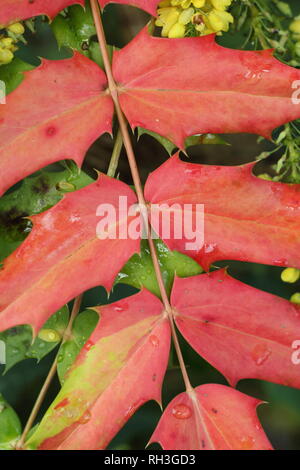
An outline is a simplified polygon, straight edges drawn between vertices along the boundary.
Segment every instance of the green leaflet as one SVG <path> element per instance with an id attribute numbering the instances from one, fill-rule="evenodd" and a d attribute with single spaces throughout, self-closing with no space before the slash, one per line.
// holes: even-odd
<path id="1" fill-rule="evenodd" d="M 96 31 L 90 6 L 91 5 L 87 4 L 85 10 L 80 5 L 75 5 L 68 8 L 68 13 L 65 15 L 59 14 L 50 25 L 58 44 L 59 48 L 67 47 L 73 50 L 77 50 L 98 64 L 102 68 L 104 68 L 102 56 L 99 48 L 99 44 L 91 39 L 96 35 Z M 109 52 L 112 56 L 113 48 L 109 46 Z"/>
<path id="2" fill-rule="evenodd" d="M 89 184 L 93 181 L 86 173 L 80 172 L 75 164 L 71 163 L 67 163 L 68 168 L 64 169 L 62 164 L 56 164 L 49 167 L 34 174 L 34 175 L 23 180 L 21 184 L 15 190 L 4 195 L 0 200 L 0 261 L 9 255 L 24 240 L 31 229 L 31 223 L 29 219 L 24 219 L 24 217 L 40 213 L 48 209 L 57 203 L 62 197 L 65 192 L 74 191 L 83 187 Z"/>
<path id="3" fill-rule="evenodd" d="M 0 394 L 0 450 L 13 450 L 15 444 L 19 438 L 21 434 L 21 424 L 19 418 L 15 412 Z"/>
<path id="4" fill-rule="evenodd" d="M 23 72 L 34 69 L 35 67 L 23 61 L 16 56 L 11 63 L 6 65 L 2 65 L 0 68 L 0 80 L 5 83 L 6 90 L 6 94 L 10 93 L 22 82 L 23 78 Z"/>
<path id="5" fill-rule="evenodd" d="M 198 134 L 200 135 L 189 136 L 185 141 L 185 148 L 196 145 L 203 144 L 226 145 L 231 145 L 224 140 L 221 136 L 213 134 Z M 174 144 L 166 138 L 156 133 L 146 129 L 138 127 L 138 138 L 145 134 L 149 135 L 156 139 L 165 149 L 170 156 L 176 148 Z"/>
<path id="6" fill-rule="evenodd" d="M 153 266 L 150 252 L 147 240 L 142 240 L 141 245 L 141 253 L 133 255 L 131 259 L 126 264 L 118 275 L 116 282 L 128 284 L 139 289 L 145 287 L 160 298 L 160 293 Z M 163 276 L 168 294 L 172 291 L 171 290 L 175 274 L 179 277 L 187 277 L 199 274 L 203 271 L 197 262 L 187 256 L 175 251 L 170 251 L 164 243 L 160 240 L 154 240 Z"/>
<path id="7" fill-rule="evenodd" d="M 69 317 L 69 310 L 67 306 L 65 306 L 50 317 L 43 327 L 39 335 L 32 344 L 32 330 L 30 326 L 26 325 L 18 326 L 10 329 L 4 332 L 0 333 L 0 340 L 4 341 L 6 348 L 6 363 L 4 373 L 11 369 L 16 364 L 24 359 L 33 358 L 37 359 L 39 361 L 54 349 L 59 343 L 68 323 Z M 50 336 L 49 340 L 45 341 L 40 338 L 39 336 L 45 337 L 47 335 L 43 335 L 43 331 L 56 333 L 56 340 L 52 341 Z"/>

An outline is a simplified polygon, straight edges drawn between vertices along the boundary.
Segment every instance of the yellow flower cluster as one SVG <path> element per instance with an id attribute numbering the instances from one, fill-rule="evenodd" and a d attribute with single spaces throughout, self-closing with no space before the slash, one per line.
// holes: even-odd
<path id="1" fill-rule="evenodd" d="M 16 43 L 17 43 L 19 38 L 24 32 L 24 26 L 20 23 L 14 23 L 6 28 L 6 34 L 0 36 L 0 65 L 4 65 L 9 63 L 13 60 L 14 54 L 17 49 Z"/>
<path id="2" fill-rule="evenodd" d="M 287 283 L 295 283 L 300 280 L 300 270 L 295 268 L 285 268 L 281 273 L 281 280 Z M 300 305 L 300 293 L 296 292 L 291 296 L 290 301 L 296 304 Z"/>
<path id="3" fill-rule="evenodd" d="M 231 4 L 233 0 L 162 0 L 158 6 L 158 18 L 155 25 L 162 27 L 161 35 L 164 37 L 177 38 L 187 36 L 191 30 L 194 36 L 199 35 L 206 35 L 212 33 L 221 34 L 222 31 L 228 31 L 230 23 L 233 23 L 234 19 L 232 15 L 226 11 Z"/>

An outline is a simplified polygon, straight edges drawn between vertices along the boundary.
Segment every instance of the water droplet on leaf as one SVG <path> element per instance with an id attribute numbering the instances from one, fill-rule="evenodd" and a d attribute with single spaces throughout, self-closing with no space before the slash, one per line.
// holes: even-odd
<path id="1" fill-rule="evenodd" d="M 154 347 L 158 347 L 159 345 L 159 339 L 156 337 L 158 336 L 152 335 L 149 338 L 149 340 Z"/>
<path id="2" fill-rule="evenodd" d="M 192 411 L 187 405 L 183 404 L 179 404 L 175 406 L 174 406 L 172 410 L 172 414 L 175 418 L 180 419 L 187 419 L 192 415 Z"/>
<path id="3" fill-rule="evenodd" d="M 265 362 L 269 357 L 271 355 L 271 351 L 266 345 L 262 344 L 259 344 L 252 350 L 251 355 L 252 359 L 253 359 L 258 366 L 259 366 L 265 363 Z"/>

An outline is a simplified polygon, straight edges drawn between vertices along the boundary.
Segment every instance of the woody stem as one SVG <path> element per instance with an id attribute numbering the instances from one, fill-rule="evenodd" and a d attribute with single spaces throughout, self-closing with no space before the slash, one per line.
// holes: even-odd
<path id="1" fill-rule="evenodd" d="M 99 42 L 99 46 L 101 51 L 108 82 L 108 87 L 115 106 L 116 113 L 119 123 L 124 145 L 126 150 L 133 180 L 137 195 L 138 201 L 141 206 L 146 207 L 146 203 L 138 170 L 136 160 L 128 130 L 127 121 L 122 111 L 119 101 L 118 88 L 113 76 L 112 68 L 108 52 L 106 40 L 99 7 L 97 0 L 91 0 L 91 6 Z M 151 228 L 148 216 L 147 225 L 147 230 L 149 246 L 157 280 L 162 300 L 170 322 L 173 340 L 183 377 L 187 391 L 191 391 L 192 387 L 190 383 L 175 328 L 172 308 L 169 301 L 162 275 L 156 250 L 151 234 Z"/>
<path id="2" fill-rule="evenodd" d="M 22 449 L 28 433 L 32 427 L 38 413 L 43 402 L 50 385 L 56 373 L 58 361 L 59 352 L 58 352 L 53 363 L 35 403 L 24 429 L 20 439 L 16 445 L 16 449 Z M 79 295 L 74 301 L 73 309 L 72 310 L 68 325 L 64 333 L 62 340 L 62 344 L 68 340 L 71 333 L 74 320 L 78 313 L 80 309 L 82 298 L 83 295 Z"/>

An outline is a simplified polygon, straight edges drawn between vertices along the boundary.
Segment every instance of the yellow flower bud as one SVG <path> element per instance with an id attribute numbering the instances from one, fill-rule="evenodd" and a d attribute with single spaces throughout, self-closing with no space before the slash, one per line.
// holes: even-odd
<path id="1" fill-rule="evenodd" d="M 287 268 L 282 271 L 281 276 L 282 281 L 289 283 L 293 283 L 297 282 L 300 278 L 300 270 L 295 268 Z"/>
<path id="2" fill-rule="evenodd" d="M 42 329 L 38 334 L 39 339 L 40 339 L 46 342 L 58 342 L 61 340 L 61 336 L 56 330 L 50 329 Z"/>
<path id="3" fill-rule="evenodd" d="M 193 2 L 192 2 L 195 7 L 198 8 L 202 8 L 205 4 L 205 0 L 193 0 Z"/>
<path id="4" fill-rule="evenodd" d="M 163 23 L 164 25 L 162 31 L 162 35 L 163 37 L 167 37 L 169 32 L 173 25 L 177 22 L 179 15 L 179 13 L 176 8 L 172 8 L 165 9 L 169 11 L 167 12 L 162 12 L 162 14 L 160 14 L 160 19 Z"/>
<path id="5" fill-rule="evenodd" d="M 264 173 L 259 175 L 258 174 L 258 178 L 269 181 L 272 181 L 272 177 L 266 173 Z"/>
<path id="6" fill-rule="evenodd" d="M 12 52 L 8 49 L 6 49 L 0 48 L 0 64 L 6 64 L 10 63 L 13 59 L 14 56 Z"/>
<path id="7" fill-rule="evenodd" d="M 185 25 L 189 23 L 194 15 L 194 11 L 195 12 L 193 8 L 190 8 L 183 10 L 178 19 L 178 23 Z"/>
<path id="8" fill-rule="evenodd" d="M 180 38 L 184 37 L 185 33 L 185 27 L 183 24 L 177 23 L 174 25 L 173 25 L 168 34 L 168 37 L 171 38 Z"/>
<path id="9" fill-rule="evenodd" d="M 296 292 L 298 293 L 294 293 L 290 298 L 290 301 L 293 303 L 300 305 L 300 293 Z"/>
<path id="10" fill-rule="evenodd" d="M 11 38 L 2 38 L 0 41 L 0 47 L 6 48 L 10 49 L 12 45 L 13 47 L 13 39 Z"/>
<path id="11" fill-rule="evenodd" d="M 25 30 L 24 26 L 20 23 L 14 23 L 7 27 L 8 31 L 9 31 L 17 35 L 21 35 L 24 34 Z"/>
<path id="12" fill-rule="evenodd" d="M 211 2 L 213 6 L 216 10 L 223 11 L 224 11 L 228 8 L 227 7 L 231 5 L 232 0 L 211 0 Z"/>
<path id="13" fill-rule="evenodd" d="M 296 19 L 290 24 L 289 28 L 291 32 L 298 34 L 300 33 L 300 19 Z"/>
<path id="14" fill-rule="evenodd" d="M 221 11 L 213 10 L 208 14 L 208 21 L 210 23 L 206 26 L 216 32 L 221 31 L 228 31 L 229 27 L 229 23 L 233 23 L 234 20 L 231 14 L 225 11 Z"/>

